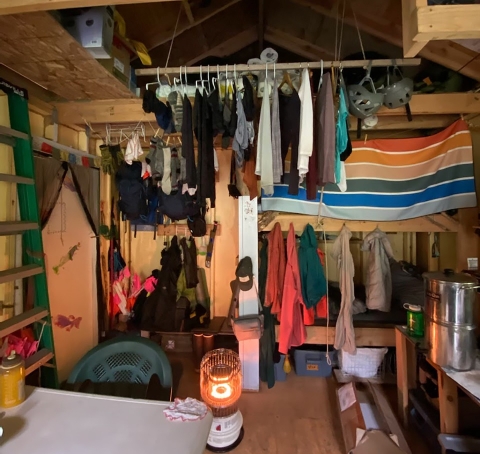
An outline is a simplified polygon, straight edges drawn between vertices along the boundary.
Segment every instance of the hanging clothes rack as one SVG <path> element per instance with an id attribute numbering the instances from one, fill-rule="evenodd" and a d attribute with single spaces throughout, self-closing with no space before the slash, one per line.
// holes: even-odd
<path id="1" fill-rule="evenodd" d="M 371 63 L 371 67 L 406 66 L 417 66 L 421 64 L 421 58 L 409 58 L 405 59 L 385 59 L 363 60 L 329 61 L 323 61 L 324 68 L 351 68 L 366 67 Z M 275 63 L 275 70 L 289 70 L 309 68 L 312 69 L 320 69 L 322 66 L 322 62 L 316 62 L 282 63 Z M 161 68 L 162 74 L 195 74 L 199 74 L 205 70 L 205 65 L 202 66 Z M 267 67 L 273 68 L 273 62 L 266 64 L 255 64 L 251 65 L 245 64 L 236 64 L 235 68 L 237 72 L 250 71 L 265 71 Z M 134 73 L 138 76 L 157 76 L 157 68 L 149 68 L 145 69 L 137 69 Z M 231 71 L 233 70 L 233 65 L 223 65 L 217 66 L 217 72 L 226 72 L 229 66 Z"/>

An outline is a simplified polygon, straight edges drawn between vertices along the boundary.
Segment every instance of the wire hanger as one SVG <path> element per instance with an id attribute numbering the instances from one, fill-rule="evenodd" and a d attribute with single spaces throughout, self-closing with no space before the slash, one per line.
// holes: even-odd
<path id="1" fill-rule="evenodd" d="M 317 91 L 320 91 L 320 89 L 323 83 L 323 58 L 320 62 L 321 67 L 320 70 L 320 77 Z"/>

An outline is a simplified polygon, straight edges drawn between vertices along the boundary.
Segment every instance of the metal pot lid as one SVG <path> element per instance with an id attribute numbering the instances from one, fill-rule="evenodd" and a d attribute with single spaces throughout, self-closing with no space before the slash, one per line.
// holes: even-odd
<path id="1" fill-rule="evenodd" d="M 442 272 L 426 272 L 422 275 L 424 279 L 428 280 L 432 280 L 444 283 L 458 284 L 463 285 L 478 285 L 478 280 L 470 275 L 465 273 L 456 273 L 451 269 L 446 269 Z"/>

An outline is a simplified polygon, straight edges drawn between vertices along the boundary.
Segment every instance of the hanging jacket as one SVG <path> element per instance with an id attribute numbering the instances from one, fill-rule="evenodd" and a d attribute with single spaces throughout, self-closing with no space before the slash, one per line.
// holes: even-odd
<path id="1" fill-rule="evenodd" d="M 316 306 L 310 308 L 304 307 L 303 314 L 303 318 L 305 326 L 314 325 L 315 323 L 315 318 L 327 318 L 327 295 L 325 294 L 320 300 Z M 325 266 L 325 254 L 319 249 L 317 249 L 318 256 L 322 265 Z"/>
<path id="2" fill-rule="evenodd" d="M 352 313 L 352 306 L 355 298 L 354 293 L 354 284 L 353 280 L 354 274 L 354 263 L 350 248 L 349 242 L 352 235 L 351 231 L 344 225 L 338 237 L 333 244 L 332 256 L 337 262 L 337 266 L 339 270 L 339 283 L 341 294 L 341 305 L 339 314 L 337 319 L 335 333 L 335 341 L 334 346 L 337 350 L 342 349 L 348 353 L 352 354 L 356 353 L 355 335 L 353 326 Z"/>
<path id="3" fill-rule="evenodd" d="M 298 162 L 297 166 L 300 178 L 302 178 L 307 174 L 309 159 L 312 154 L 313 148 L 313 108 L 309 70 L 305 68 L 302 74 L 302 82 L 298 94 L 301 102 L 300 125 L 299 143 L 298 152 Z"/>
<path id="4" fill-rule="evenodd" d="M 370 251 L 368 261 L 368 269 L 366 283 L 366 304 L 368 309 L 386 312 L 390 312 L 392 293 L 392 279 L 389 259 L 394 258 L 392 249 L 389 241 L 387 235 L 378 228 L 377 228 L 365 237 L 362 246 L 362 251 Z"/>
<path id="5" fill-rule="evenodd" d="M 236 102 L 237 122 L 236 129 L 233 140 L 232 144 L 232 148 L 235 152 L 236 165 L 239 169 L 243 166 L 244 158 L 244 153 L 247 148 L 249 143 L 248 138 L 248 134 L 247 123 L 244 111 L 242 102 L 241 93 L 237 91 L 236 95 L 237 97 Z"/>
<path id="6" fill-rule="evenodd" d="M 260 378 L 263 382 L 267 382 L 269 389 L 273 387 L 275 383 L 274 364 L 274 358 L 273 358 L 275 347 L 275 321 L 274 317 L 271 313 L 271 308 L 265 306 L 265 296 L 267 272 L 268 254 L 268 243 L 264 240 L 259 255 L 259 296 L 260 302 L 263 306 L 264 324 L 264 329 L 263 334 L 260 340 L 260 349 L 259 366 Z"/>
<path id="7" fill-rule="evenodd" d="M 285 274 L 286 261 L 285 256 L 285 247 L 280 224 L 277 222 L 274 226 L 273 230 L 268 234 L 268 268 L 266 284 L 265 306 L 270 307 L 272 314 L 278 314 L 277 317 L 280 320 L 281 307 Z"/>
<path id="8" fill-rule="evenodd" d="M 180 241 L 180 245 L 182 249 L 183 255 L 183 267 L 185 274 L 186 287 L 190 289 L 195 289 L 198 283 L 197 268 L 197 258 L 195 241 L 191 237 L 189 246 L 187 245 L 187 241 L 184 236 Z"/>
<path id="9" fill-rule="evenodd" d="M 303 300 L 307 308 L 312 308 L 318 304 L 323 296 L 325 296 L 327 287 L 324 270 L 317 251 L 317 240 L 312 226 L 308 223 L 300 238 L 300 244 L 298 252 L 298 256 L 300 272 Z"/>
<path id="10" fill-rule="evenodd" d="M 295 241 L 295 230 L 291 222 L 287 240 L 287 260 L 283 292 L 281 315 L 281 320 L 279 334 L 279 351 L 283 354 L 287 354 L 290 348 L 302 345 L 306 338 L 306 330 L 302 318 L 302 311 L 304 306 L 301 287 L 298 259 Z"/>

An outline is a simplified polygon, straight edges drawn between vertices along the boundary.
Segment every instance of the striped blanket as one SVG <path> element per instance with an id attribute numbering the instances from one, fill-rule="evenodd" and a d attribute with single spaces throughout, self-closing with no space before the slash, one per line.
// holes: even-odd
<path id="1" fill-rule="evenodd" d="M 471 137 L 466 122 L 459 120 L 438 134 L 427 137 L 407 139 L 385 139 L 362 142 L 352 142 L 353 152 L 346 162 L 347 191 L 343 193 L 333 184 L 325 185 L 321 212 L 322 216 L 348 220 L 392 221 L 428 215 L 452 209 L 477 206 L 476 200 Z M 320 190 L 317 194 L 317 200 L 306 200 L 306 190 L 301 186 L 298 196 L 288 195 L 288 185 L 279 184 L 274 187 L 274 193 L 272 197 L 262 196 L 262 211 L 270 210 L 313 215 L 317 215 L 319 210 Z"/>

